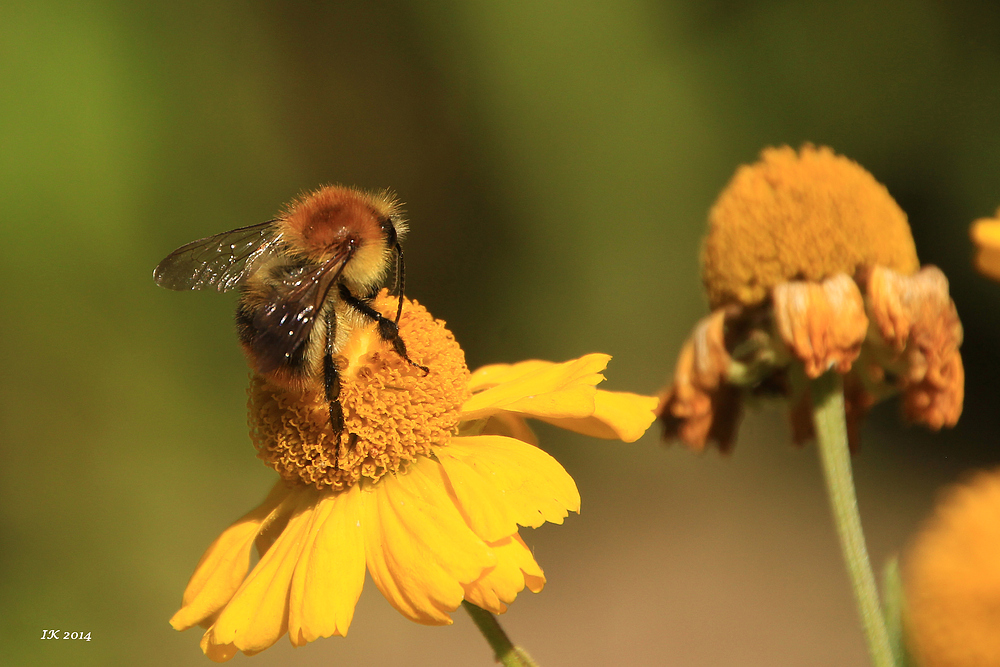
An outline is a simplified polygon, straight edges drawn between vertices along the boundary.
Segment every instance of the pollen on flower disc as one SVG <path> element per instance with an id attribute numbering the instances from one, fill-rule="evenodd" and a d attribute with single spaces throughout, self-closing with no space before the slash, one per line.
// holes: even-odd
<path id="1" fill-rule="evenodd" d="M 444 445 L 457 430 L 461 406 L 470 395 L 468 387 L 469 374 L 461 348 L 449 330 L 417 302 L 405 300 L 399 327 L 410 359 L 430 369 L 427 375 L 406 362 L 379 338 L 374 324 L 356 328 L 336 358 L 341 374 L 340 402 L 344 411 L 345 430 L 338 436 L 332 432 L 321 376 L 303 390 L 290 390 L 273 385 L 261 376 L 253 376 L 249 392 L 249 421 L 258 456 L 289 482 L 338 489 L 348 488 L 363 478 L 375 481 L 384 475 L 402 470 L 419 455 L 429 455 L 432 445 Z M 371 305 L 386 317 L 394 318 L 397 301 L 383 292 Z"/>
<path id="2" fill-rule="evenodd" d="M 804 146 L 799 153 L 789 147 L 764 149 L 758 162 L 740 167 L 709 212 L 709 230 L 702 249 L 703 280 L 713 309 L 732 303 L 755 305 L 765 300 L 775 286 L 787 280 L 820 281 L 840 272 L 852 276 L 860 266 L 882 265 L 907 275 L 920 268 L 906 216 L 885 188 L 863 167 L 825 147 Z"/>

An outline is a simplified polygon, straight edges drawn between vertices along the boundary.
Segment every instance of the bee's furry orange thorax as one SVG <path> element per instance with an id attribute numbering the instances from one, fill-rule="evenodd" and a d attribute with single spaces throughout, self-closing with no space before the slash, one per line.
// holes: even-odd
<path id="1" fill-rule="evenodd" d="M 338 186 L 327 186 L 305 196 L 294 202 L 282 217 L 285 239 L 304 254 L 318 259 L 327 252 L 340 247 L 352 238 L 360 245 L 373 242 L 381 242 L 384 236 L 379 218 L 387 217 L 377 204 L 369 195 L 353 188 Z"/>

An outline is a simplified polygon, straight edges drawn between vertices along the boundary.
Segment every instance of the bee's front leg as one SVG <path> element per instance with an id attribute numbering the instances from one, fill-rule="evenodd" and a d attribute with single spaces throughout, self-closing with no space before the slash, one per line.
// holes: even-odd
<path id="1" fill-rule="evenodd" d="M 363 300 L 354 296 L 345 285 L 339 284 L 339 290 L 340 296 L 345 303 L 364 316 L 376 322 L 379 335 L 382 340 L 391 344 L 395 352 L 411 365 L 423 371 L 425 375 L 429 374 L 429 369 L 415 362 L 408 357 L 405 344 L 400 335 L 398 326 L 394 321 L 384 317 Z"/>
<path id="2" fill-rule="evenodd" d="M 336 315 L 333 308 L 329 308 L 326 317 L 326 330 L 325 349 L 323 357 L 324 383 L 325 397 L 328 403 L 330 424 L 335 435 L 339 435 L 344 429 L 344 419 L 343 410 L 339 400 L 340 388 L 340 376 L 333 357 L 333 345 L 336 334 Z"/>

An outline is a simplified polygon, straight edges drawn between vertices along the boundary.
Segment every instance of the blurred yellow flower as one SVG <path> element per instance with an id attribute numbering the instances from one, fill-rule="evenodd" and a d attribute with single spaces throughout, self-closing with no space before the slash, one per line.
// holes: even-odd
<path id="1" fill-rule="evenodd" d="M 1000 280 L 1000 208 L 994 218 L 986 218 L 975 221 L 972 226 L 970 232 L 973 241 L 977 248 L 977 252 L 974 263 L 977 270 L 986 276 L 995 280 Z"/>
<path id="2" fill-rule="evenodd" d="M 921 667 L 1000 667 L 1000 470 L 979 473 L 966 483 L 949 489 L 942 497 L 930 519 L 915 540 L 904 561 L 904 577 L 906 600 L 904 616 L 908 645 Z"/>
<path id="3" fill-rule="evenodd" d="M 200 624 L 207 627 L 201 647 L 212 660 L 227 661 L 240 650 L 249 656 L 270 647 L 286 632 L 296 647 L 324 636 L 346 635 L 367 569 L 379 590 L 400 613 L 416 622 L 431 625 L 451 624 L 450 615 L 464 600 L 500 614 L 524 587 L 540 592 L 546 578 L 518 533 L 518 527 L 562 522 L 570 511 L 579 511 L 580 499 L 575 483 L 561 465 L 537 446 L 524 418 L 531 417 L 596 437 L 636 441 L 654 420 L 655 398 L 596 389 L 610 356 L 595 353 L 561 364 L 539 361 L 487 366 L 470 375 L 461 349 L 445 326 L 415 302 L 406 301 L 399 327 L 411 357 L 432 370 L 425 376 L 386 347 L 372 327 L 355 329 L 339 360 L 345 431 L 337 436 L 331 431 L 322 385 L 292 392 L 254 376 L 249 399 L 251 433 L 260 457 L 283 477 L 262 504 L 232 525 L 210 546 L 197 567 L 171 623 L 178 631 Z M 396 302 L 383 293 L 372 305 L 389 318 Z M 252 546 L 256 545 L 261 558 L 248 574 Z"/>
<path id="4" fill-rule="evenodd" d="M 943 274 L 931 265 L 921 270 L 905 215 L 882 185 L 856 163 L 824 147 L 804 146 L 799 152 L 787 147 L 765 149 L 757 163 L 740 167 L 711 210 L 702 255 L 703 279 L 713 313 L 699 323 L 679 354 L 673 381 L 664 388 L 657 411 L 667 438 L 677 438 L 698 451 L 714 440 L 724 452 L 732 446 L 744 395 L 791 397 L 793 438 L 798 444 L 814 437 L 808 389 L 796 376 L 791 362 L 799 363 L 807 378 L 816 378 L 831 369 L 843 375 L 850 441 L 855 446 L 861 417 L 876 400 L 901 390 L 906 417 L 935 429 L 955 424 L 961 412 L 964 394 L 964 371 L 959 350 L 963 332 Z"/>

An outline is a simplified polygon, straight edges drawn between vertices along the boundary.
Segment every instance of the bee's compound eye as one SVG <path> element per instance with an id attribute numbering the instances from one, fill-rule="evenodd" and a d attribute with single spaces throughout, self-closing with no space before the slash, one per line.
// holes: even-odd
<path id="1" fill-rule="evenodd" d="M 395 225 L 391 217 L 386 217 L 380 221 L 381 227 L 387 241 L 388 245 L 392 246 L 396 243 L 397 237 Z"/>

